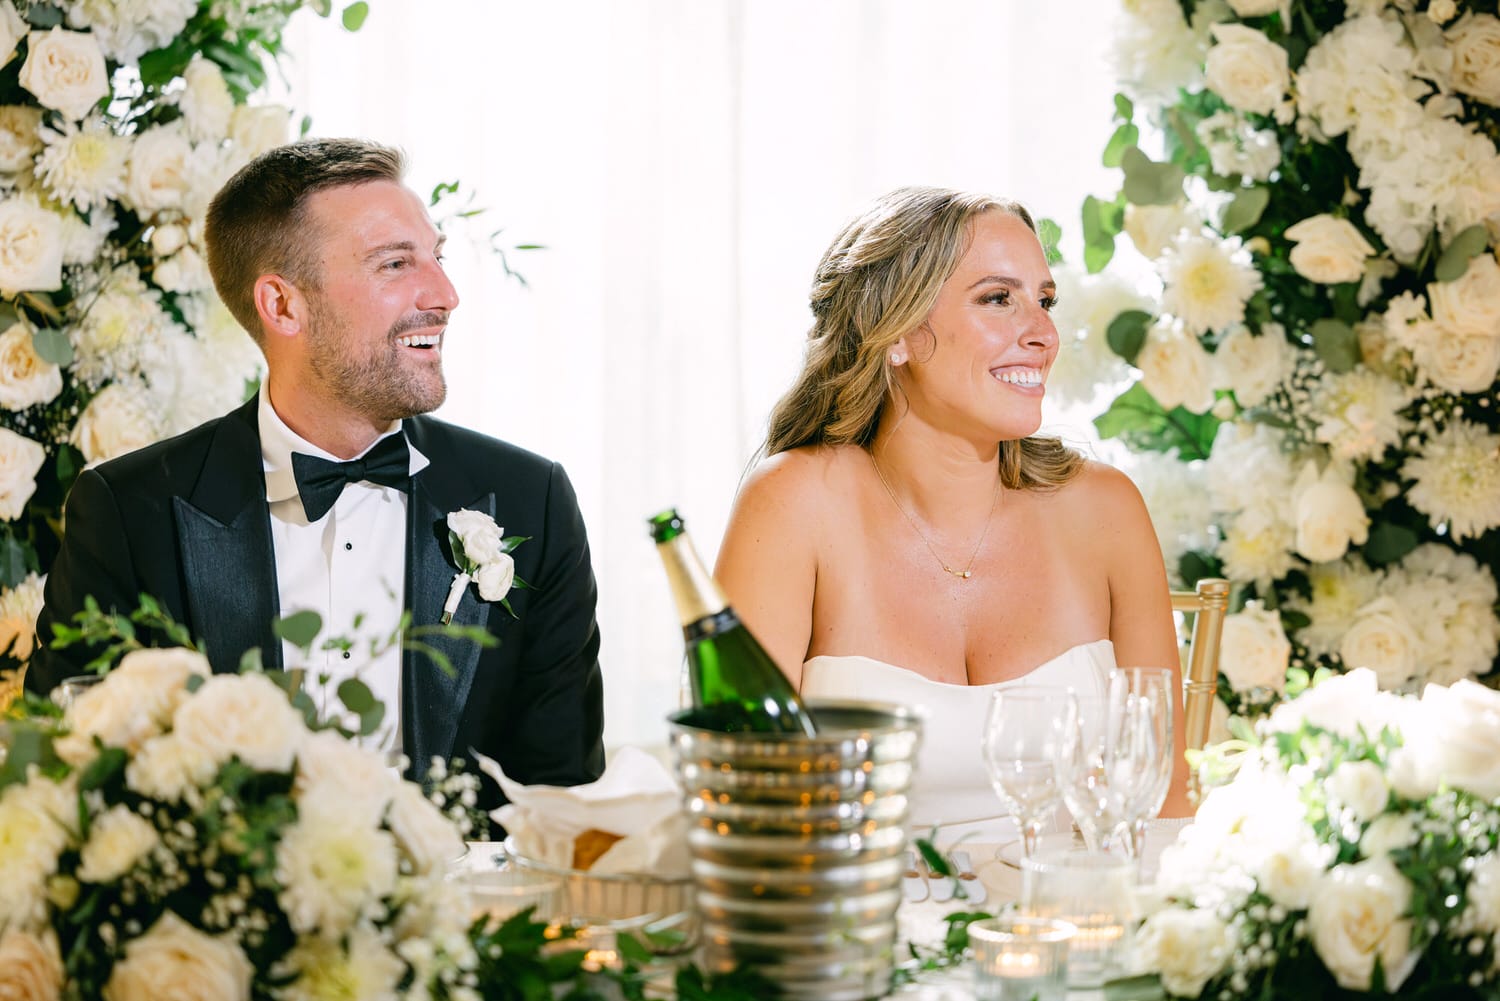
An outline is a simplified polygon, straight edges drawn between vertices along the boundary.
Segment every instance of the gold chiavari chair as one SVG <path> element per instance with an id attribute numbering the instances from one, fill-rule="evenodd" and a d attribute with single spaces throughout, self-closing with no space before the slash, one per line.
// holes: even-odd
<path id="1" fill-rule="evenodd" d="M 1230 581 L 1218 578 L 1199 579 L 1195 591 L 1172 591 L 1171 596 L 1173 611 L 1193 614 L 1185 686 L 1185 734 L 1188 749 L 1201 749 L 1207 741 L 1217 689 L 1220 643 L 1230 592 Z"/>

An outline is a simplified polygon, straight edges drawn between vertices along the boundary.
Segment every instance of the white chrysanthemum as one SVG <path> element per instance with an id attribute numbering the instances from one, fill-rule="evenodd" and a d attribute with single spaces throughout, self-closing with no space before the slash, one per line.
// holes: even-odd
<path id="1" fill-rule="evenodd" d="M 1225 529 L 1217 553 L 1223 563 L 1226 576 L 1233 580 L 1267 583 L 1282 577 L 1297 564 L 1292 550 L 1295 542 L 1295 529 L 1288 521 L 1259 512 L 1246 512 L 1233 519 Z"/>
<path id="2" fill-rule="evenodd" d="M 1313 391 L 1309 404 L 1309 411 L 1316 425 L 1315 439 L 1329 446 L 1330 454 L 1337 460 L 1379 460 L 1390 447 L 1398 445 L 1406 424 L 1399 412 L 1410 402 L 1410 389 L 1391 378 L 1362 367 L 1346 373 L 1330 375 Z"/>
<path id="3" fill-rule="evenodd" d="M 1500 436 L 1470 422 L 1456 419 L 1425 443 L 1420 453 L 1409 458 L 1401 467 L 1402 476 L 1416 481 L 1407 496 L 1413 507 L 1427 516 L 1435 527 L 1446 524 L 1455 542 L 1478 536 L 1500 524 Z"/>
<path id="4" fill-rule="evenodd" d="M 324 796 L 298 802 L 299 820 L 284 832 L 277 855 L 277 880 L 282 888 L 278 898 L 293 929 L 300 934 L 318 934 L 335 940 L 366 919 L 374 917 L 381 901 L 395 890 L 398 871 L 397 845 L 392 834 L 367 823 L 351 822 L 351 815 L 334 791 L 323 787 Z"/>
<path id="5" fill-rule="evenodd" d="M 1057 358 L 1048 375 L 1047 390 L 1049 397 L 1072 403 L 1091 403 L 1101 388 L 1124 382 L 1129 376 L 1128 366 L 1107 344 L 1108 325 L 1120 314 L 1129 310 L 1150 310 L 1150 301 L 1130 283 L 1112 273 L 1088 276 L 1061 267 L 1056 276 L 1063 291 L 1053 315 L 1061 340 Z"/>
<path id="6" fill-rule="evenodd" d="M 1314 565 L 1307 570 L 1311 594 L 1305 599 L 1293 591 L 1286 598 L 1287 607 L 1308 616 L 1309 624 L 1298 631 L 1297 638 L 1315 655 L 1329 655 L 1337 651 L 1340 642 L 1352 624 L 1356 612 L 1375 598 L 1379 592 L 1383 578 L 1381 574 L 1368 568 L 1355 556 L 1339 562 Z"/>
<path id="7" fill-rule="evenodd" d="M 166 46 L 180 33 L 199 6 L 199 0 L 65 0 L 60 4 L 66 11 L 69 25 L 74 28 L 91 30 L 107 58 L 120 63 L 135 63 L 144 53 Z"/>
<path id="8" fill-rule="evenodd" d="M 123 190 L 130 151 L 130 140 L 113 132 L 100 115 L 90 116 L 80 127 L 64 120 L 58 128 L 42 127 L 39 133 L 45 145 L 37 160 L 36 169 L 45 186 L 59 202 L 72 204 L 84 212 L 118 197 Z"/>
<path id="9" fill-rule="evenodd" d="M 67 800 L 58 793 L 64 788 L 44 778 L 39 777 L 29 782 L 12 784 L 0 792 L 0 884 L 6 888 L 0 895 L 0 929 L 13 925 L 28 927 L 38 924 L 45 901 L 45 880 L 56 871 L 58 856 L 69 842 L 69 830 L 66 819 Z M 76 815 L 76 800 L 71 806 Z"/>
<path id="10" fill-rule="evenodd" d="M 1182 556 L 1189 551 L 1211 551 L 1215 540 L 1202 507 L 1202 497 L 1206 475 L 1203 461 L 1183 462 L 1173 453 L 1131 453 L 1126 470 L 1141 492 L 1156 531 L 1169 575 L 1178 583 L 1178 567 Z"/>
<path id="11" fill-rule="evenodd" d="M 88 839 L 82 847 L 77 877 L 83 882 L 102 883 L 112 882 L 131 870 L 161 842 L 155 826 L 125 805 L 120 804 L 93 818 Z"/>
<path id="12" fill-rule="evenodd" d="M 162 342 L 171 333 L 178 329 L 160 305 L 161 293 L 143 282 L 134 264 L 127 264 L 112 272 L 103 288 L 84 305 L 81 317 L 70 333 L 75 352 L 72 374 L 87 385 L 93 386 L 156 367 L 152 364 L 162 361 Z"/>
<path id="13" fill-rule="evenodd" d="M 1162 299 L 1164 309 L 1179 318 L 1190 331 L 1195 334 L 1220 330 L 1243 321 L 1246 303 L 1262 285 L 1262 279 L 1238 241 L 1224 241 L 1201 235 L 1184 236 L 1168 249 L 1156 265 L 1165 286 Z"/>
<path id="14" fill-rule="evenodd" d="M 286 1001 L 382 1001 L 396 996 L 396 988 L 406 970 L 405 964 L 389 948 L 377 931 L 362 926 L 353 931 L 345 944 L 321 936 L 303 939 L 286 957 L 278 971 L 297 976 L 280 994 Z"/>
<path id="15" fill-rule="evenodd" d="M 1419 636 L 1424 653 L 1425 681 L 1447 685 L 1489 671 L 1500 648 L 1500 617 L 1496 616 L 1497 584 L 1491 572 L 1468 554 L 1456 552 L 1445 545 L 1430 542 L 1419 547 L 1388 572 L 1385 588 L 1406 610 Z"/>
<path id="16" fill-rule="evenodd" d="M 45 576 L 34 573 L 30 573 L 13 587 L 0 594 L 0 653 L 7 653 L 18 661 L 23 661 L 30 657 L 35 645 L 36 633 L 36 622 L 43 605 Z"/>

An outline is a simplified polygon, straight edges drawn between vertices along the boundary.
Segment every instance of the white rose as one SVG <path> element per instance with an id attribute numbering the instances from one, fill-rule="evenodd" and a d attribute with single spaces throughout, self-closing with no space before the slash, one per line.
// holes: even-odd
<path id="1" fill-rule="evenodd" d="M 249 1001 L 253 968 L 240 948 L 231 938 L 210 936 L 188 924 L 171 911 L 167 911 L 145 934 L 127 943 L 124 957 L 116 962 L 103 991 L 104 1001 L 154 1001 L 161 998 L 190 998 L 194 1001 Z"/>
<path id="2" fill-rule="evenodd" d="M 1352 668 L 1365 667 L 1374 672 L 1382 689 L 1397 690 L 1415 675 L 1419 666 L 1420 640 L 1402 608 L 1390 597 L 1384 595 L 1358 609 L 1353 623 L 1340 642 L 1339 652 L 1346 666 Z"/>
<path id="3" fill-rule="evenodd" d="M 1445 32 L 1452 60 L 1451 81 L 1455 88 L 1491 105 L 1500 105 L 1500 20 L 1490 14 L 1477 14 L 1470 12 Z"/>
<path id="4" fill-rule="evenodd" d="M 0 854 L 0 884 L 6 892 L 0 893 L 0 927 L 33 927 L 46 921 L 46 879 L 57 871 L 59 855 L 69 842 L 70 826 L 75 824 L 78 812 L 76 783 L 66 788 L 39 776 L 24 783 L 13 783 L 0 792 L 0 844 L 5 848 Z M 65 802 L 60 794 L 65 791 L 71 792 L 71 803 Z"/>
<path id="5" fill-rule="evenodd" d="M 1457 13 L 1457 7 L 1456 0 L 1431 0 L 1426 13 L 1429 18 L 1436 23 L 1440 24 L 1452 19 Z"/>
<path id="6" fill-rule="evenodd" d="M 1361 760 L 1344 762 L 1337 766 L 1328 779 L 1326 788 L 1331 797 L 1348 808 L 1361 823 L 1371 821 L 1383 812 L 1389 800 L 1390 791 L 1381 767 L 1373 761 Z"/>
<path id="7" fill-rule="evenodd" d="M 30 573 L 13 587 L 0 595 L 0 652 L 8 651 L 10 655 L 18 661 L 26 661 L 32 654 L 36 641 L 36 622 L 43 605 L 45 575 Z"/>
<path id="8" fill-rule="evenodd" d="M 327 793 L 319 790 L 336 790 L 346 804 L 350 823 L 377 824 L 386 812 L 401 782 L 385 764 L 381 756 L 344 738 L 334 731 L 320 731 L 309 736 L 302 744 L 297 760 L 296 795 L 301 800 L 314 799 Z"/>
<path id="9" fill-rule="evenodd" d="M 218 675 L 209 679 L 178 709 L 174 718 L 174 734 L 180 739 L 201 749 L 218 764 L 235 757 L 256 771 L 290 773 L 294 759 L 307 732 L 302 717 L 290 704 L 284 692 L 262 674 L 237 675 Z"/>
<path id="10" fill-rule="evenodd" d="M 1276 903 L 1289 910 L 1300 910 L 1308 907 L 1321 881 L 1325 866 L 1319 846 L 1307 839 L 1296 839 L 1288 841 L 1279 841 L 1257 859 L 1255 872 L 1259 889 Z"/>
<path id="11" fill-rule="evenodd" d="M 1342 558 L 1351 545 L 1362 545 L 1368 538 L 1369 518 L 1358 495 L 1334 466 L 1329 466 L 1320 475 L 1314 462 L 1308 461 L 1300 472 L 1293 489 L 1293 503 L 1296 531 L 1296 551 L 1311 562 L 1328 562 Z"/>
<path id="12" fill-rule="evenodd" d="M 46 450 L 37 443 L 5 428 L 0 428 L 0 519 L 13 520 L 20 517 L 36 486 L 35 478 L 46 457 Z"/>
<path id="13" fill-rule="evenodd" d="M 183 209 L 194 186 L 196 167 L 191 143 L 180 129 L 168 125 L 149 129 L 138 136 L 133 143 L 129 170 L 123 198 L 143 219 L 162 211 Z"/>
<path id="14" fill-rule="evenodd" d="M 1411 897 L 1411 885 L 1386 856 L 1354 864 L 1337 866 L 1325 877 L 1308 910 L 1308 926 L 1315 950 L 1339 985 L 1349 990 L 1369 990 L 1376 957 L 1380 959 L 1387 991 L 1396 991 L 1408 977 L 1421 955 L 1410 950 L 1411 921 L 1404 917 Z"/>
<path id="15" fill-rule="evenodd" d="M 28 56 L 20 71 L 20 83 L 44 106 L 58 111 L 74 122 L 83 119 L 109 92 L 109 81 L 103 55 L 92 34 L 55 27 L 47 32 L 30 31 Z"/>
<path id="16" fill-rule="evenodd" d="M 1500 370 L 1500 335 L 1480 334 L 1456 334 L 1437 324 L 1432 324 L 1430 334 L 1421 340 L 1413 353 L 1413 359 L 1427 377 L 1440 388 L 1463 393 L 1480 393 L 1490 388 Z"/>
<path id="17" fill-rule="evenodd" d="M 1427 288 L 1432 320 L 1454 334 L 1500 336 L 1500 266 L 1490 254 L 1481 254 L 1471 260 L 1463 275 L 1455 281 L 1430 283 Z"/>
<path id="18" fill-rule="evenodd" d="M 237 153 L 247 160 L 287 142 L 291 112 L 288 108 L 278 105 L 253 106 L 249 105 L 239 105 L 234 109 L 229 126 L 230 137 Z"/>
<path id="19" fill-rule="evenodd" d="M 498 601 L 507 596 L 514 579 L 514 560 L 507 554 L 500 554 L 494 561 L 483 564 L 475 575 L 475 579 L 481 598 L 486 601 Z"/>
<path id="20" fill-rule="evenodd" d="M 0 997 L 17 1001 L 58 1001 L 61 994 L 63 970 L 58 943 L 54 933 L 49 928 L 38 935 L 29 934 L 13 927 L 0 934 Z"/>
<path id="21" fill-rule="evenodd" d="M 1163 986 L 1174 996 L 1197 997 L 1210 979 L 1224 970 L 1234 948 L 1234 938 L 1229 929 L 1211 910 L 1170 907 L 1148 917 L 1136 935 L 1136 962 L 1143 971 L 1154 971 L 1160 974 Z"/>
<path id="22" fill-rule="evenodd" d="M 1379 689 L 1378 677 L 1373 670 L 1356 668 L 1345 673 L 1325 679 L 1294 699 L 1280 703 L 1273 710 L 1265 725 L 1273 732 L 1295 732 L 1305 723 L 1348 737 L 1354 736 L 1362 726 L 1367 734 L 1375 734 L 1388 725 L 1404 732 L 1410 701 Z"/>
<path id="23" fill-rule="evenodd" d="M 210 677 L 211 668 L 207 658 L 198 652 L 182 648 L 149 648 L 128 652 L 106 678 L 106 684 L 130 683 L 136 686 L 133 701 L 135 709 L 165 727 L 172 719 L 177 709 L 189 696 L 187 686 L 190 676 Z"/>
<path id="24" fill-rule="evenodd" d="M 1170 410 L 1180 405 L 1198 414 L 1205 411 L 1213 404 L 1213 392 L 1210 356 L 1195 336 L 1174 325 L 1158 323 L 1148 331 L 1146 341 L 1136 359 L 1136 364 L 1142 373 L 1142 384 L 1164 409 Z"/>
<path id="25" fill-rule="evenodd" d="M 14 58 L 19 41 L 27 34 L 27 26 L 13 5 L 7 3 L 0 6 L 0 66 L 6 65 Z M 4 996 L 2 991 L 0 996 Z"/>
<path id="26" fill-rule="evenodd" d="M 42 147 L 39 129 L 43 113 L 40 108 L 23 105 L 0 105 L 0 172 L 14 173 L 31 168 L 34 156 Z M 6 4 L 3 9 L 11 9 Z"/>
<path id="27" fill-rule="evenodd" d="M 409 782 L 402 782 L 396 792 L 388 818 L 392 833 L 411 861 L 415 873 L 422 876 L 441 875 L 451 861 L 463 853 L 465 846 L 459 831 L 424 794 L 419 786 Z"/>
<path id="28" fill-rule="evenodd" d="M 1410 846 L 1416 842 L 1419 836 L 1412 816 L 1406 812 L 1380 815 L 1370 822 L 1359 842 L 1361 853 L 1367 858 L 1379 857 Z"/>
<path id="29" fill-rule="evenodd" d="M 120 383 L 108 385 L 95 395 L 79 418 L 69 440 L 78 447 L 90 463 L 107 460 L 148 445 L 156 439 L 155 429 L 142 395 Z"/>
<path id="30" fill-rule="evenodd" d="M 1402 797 L 1416 801 L 1424 800 L 1436 792 L 1438 785 L 1434 765 L 1429 756 L 1422 748 L 1414 746 L 1415 734 L 1409 731 L 1403 734 L 1408 745 L 1392 750 L 1388 763 L 1388 780 L 1393 790 Z"/>
<path id="31" fill-rule="evenodd" d="M 160 843 L 160 838 L 154 825 L 124 805 L 117 805 L 93 819 L 88 840 L 82 848 L 77 876 L 82 882 L 107 883 L 117 879 L 128 872 Z"/>
<path id="32" fill-rule="evenodd" d="M 481 564 L 488 563 L 500 556 L 503 531 L 489 516 L 481 512 L 466 509 L 450 513 L 447 517 L 447 524 L 451 531 L 458 536 L 468 560 Z"/>
<path id="33" fill-rule="evenodd" d="M 190 293 L 212 288 L 212 279 L 205 260 L 193 246 L 186 246 L 170 257 L 159 261 L 151 273 L 155 284 L 167 292 Z"/>
<path id="34" fill-rule="evenodd" d="M 62 222 L 58 215 L 43 208 L 31 197 L 13 196 L 0 201 L 0 294 L 11 299 L 20 291 L 53 291 L 62 287 L 61 273 L 63 252 Z"/>
<path id="35" fill-rule="evenodd" d="M 1202 228 L 1202 221 L 1181 203 L 1143 206 L 1128 203 L 1125 210 L 1124 229 L 1142 255 L 1153 259 L 1161 256 L 1165 249 L 1176 242 L 1178 236 L 1185 231 L 1196 232 Z"/>
<path id="36" fill-rule="evenodd" d="M 1424 691 L 1421 702 L 1423 713 L 1433 722 L 1434 738 L 1423 747 L 1437 779 L 1454 787 L 1466 790 L 1488 801 L 1500 798 L 1500 718 L 1500 693 L 1470 681 L 1462 680 L 1449 687 L 1430 686 Z"/>
<path id="37" fill-rule="evenodd" d="M 178 100 L 191 135 L 199 139 L 217 140 L 226 137 L 235 105 L 218 64 L 196 53 L 183 73 L 185 88 Z"/>
<path id="38" fill-rule="evenodd" d="M 174 254 L 188 243 L 188 233 L 185 227 L 177 224 L 166 224 L 155 227 L 151 236 L 151 245 L 153 254 L 159 258 L 167 258 Z"/>
<path id="39" fill-rule="evenodd" d="M 213 779 L 217 770 L 214 760 L 202 749 L 179 739 L 173 733 L 150 738 L 127 764 L 125 774 L 127 787 L 141 795 L 172 803 L 181 802 L 192 790 L 204 787 Z"/>
<path id="40" fill-rule="evenodd" d="M 1248 408 L 1258 406 L 1278 388 L 1291 371 L 1293 356 L 1281 324 L 1267 323 L 1260 335 L 1256 335 L 1243 325 L 1236 327 L 1219 345 L 1212 357 L 1215 374 L 1213 381 L 1216 387 L 1230 389 L 1241 406 Z"/>
<path id="41" fill-rule="evenodd" d="M 12 410 L 21 410 L 34 405 L 51 401 L 62 391 L 61 371 L 58 366 L 41 358 L 34 349 L 32 333 L 24 324 L 16 323 L 0 336 L 0 405 Z"/>
<path id="42" fill-rule="evenodd" d="M 1270 41 L 1261 31 L 1241 25 L 1216 24 L 1212 30 L 1216 43 L 1210 50 L 1206 60 L 1205 73 L 1207 85 L 1233 107 L 1250 113 L 1269 114 L 1275 110 L 1290 85 L 1287 50 Z"/>
<path id="43" fill-rule="evenodd" d="M 1364 274 L 1366 259 L 1376 251 L 1348 219 L 1322 214 L 1301 220 L 1285 231 L 1285 237 L 1296 244 L 1290 252 L 1290 261 L 1297 272 L 1312 281 L 1324 284 L 1358 282 Z"/>
<path id="44" fill-rule="evenodd" d="M 1256 688 L 1268 688 L 1280 693 L 1284 693 L 1290 654 L 1290 644 L 1277 613 L 1252 602 L 1244 610 L 1226 616 L 1221 639 L 1221 669 L 1235 691 L 1241 692 Z"/>
<path id="45" fill-rule="evenodd" d="M 63 722 L 68 734 L 55 740 L 55 750 L 64 761 L 78 768 L 96 757 L 95 740 L 107 747 L 117 747 L 135 753 L 149 740 L 162 732 L 162 723 L 154 713 L 141 707 L 150 705 L 158 693 L 138 678 L 118 677 L 111 673 L 100 683 L 89 687 L 76 697 L 64 713 Z"/>

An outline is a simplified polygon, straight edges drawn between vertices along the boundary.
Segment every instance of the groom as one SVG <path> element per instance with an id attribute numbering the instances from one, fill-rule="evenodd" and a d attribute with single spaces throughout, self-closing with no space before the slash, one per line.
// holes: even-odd
<path id="1" fill-rule="evenodd" d="M 245 650 L 260 647 L 266 667 L 303 666 L 307 678 L 360 676 L 387 705 L 391 739 L 422 773 L 432 759 L 482 751 L 523 784 L 579 784 L 602 773 L 602 687 L 597 660 L 596 591 L 582 517 L 562 467 L 514 446 L 426 417 L 446 397 L 442 361 L 445 328 L 459 298 L 441 266 L 443 241 L 420 199 L 404 184 L 401 152 L 361 140 L 318 139 L 273 149 L 241 169 L 217 194 L 207 214 L 205 240 L 215 288 L 265 354 L 268 374 L 256 398 L 222 418 L 80 474 L 68 501 L 63 546 L 49 576 L 39 630 L 44 642 L 92 596 L 105 608 L 129 613 L 148 592 L 203 642 L 215 672 L 235 671 Z M 515 574 L 531 587 L 509 591 L 514 617 L 468 584 L 459 596 L 453 623 L 484 628 L 500 642 L 483 650 L 468 640 L 422 637 L 452 660 L 451 674 L 426 656 L 394 647 L 370 659 L 367 647 L 306 653 L 272 635 L 272 619 L 309 607 L 323 615 L 326 635 L 391 632 L 404 608 L 415 628 L 438 624 L 458 569 L 448 544 L 447 515 L 465 508 L 491 516 L 507 535 L 529 537 L 514 550 Z M 27 686 L 43 693 L 89 658 L 86 650 L 39 650 L 28 673 Z"/>

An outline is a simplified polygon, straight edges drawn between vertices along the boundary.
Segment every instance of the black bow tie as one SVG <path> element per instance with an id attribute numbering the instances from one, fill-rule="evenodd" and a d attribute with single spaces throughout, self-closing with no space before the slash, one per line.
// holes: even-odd
<path id="1" fill-rule="evenodd" d="M 403 433 L 397 433 L 382 439 L 362 458 L 339 462 L 294 452 L 291 457 L 294 475 L 304 510 L 309 523 L 317 522 L 333 507 L 347 483 L 367 481 L 407 492 L 410 488 L 410 450 Z"/>

